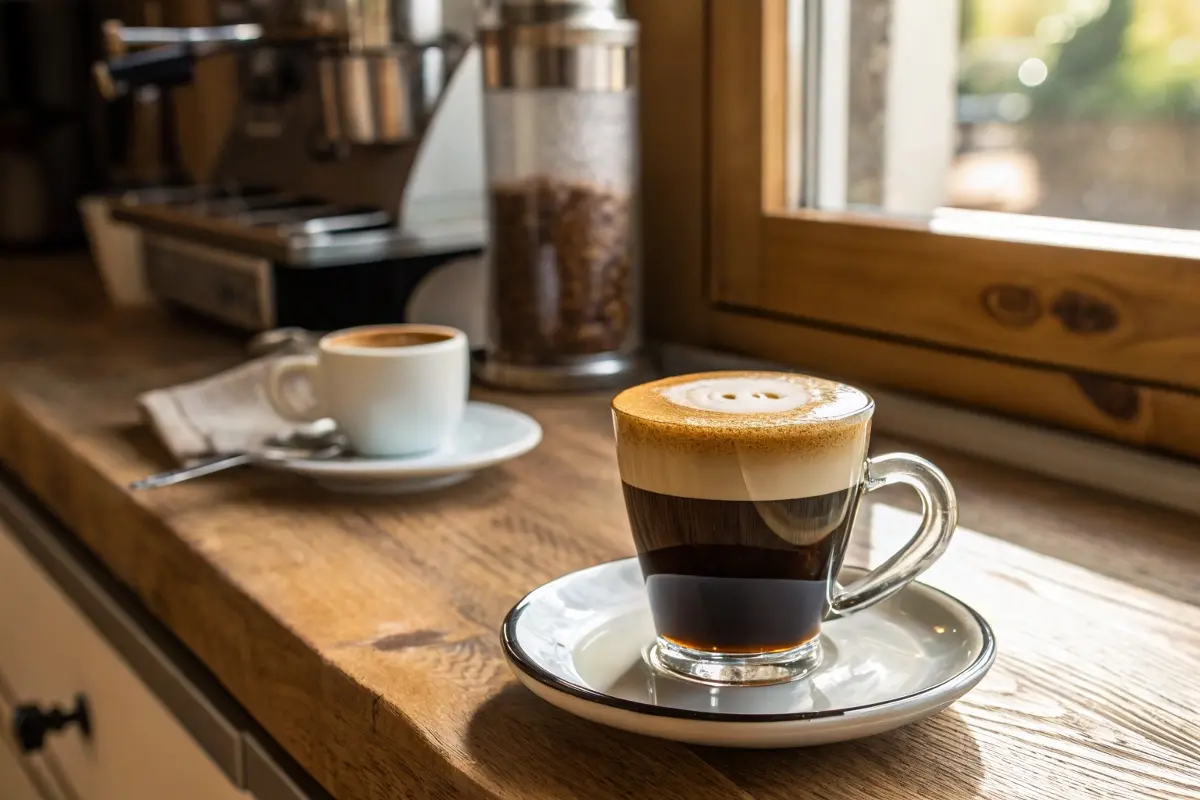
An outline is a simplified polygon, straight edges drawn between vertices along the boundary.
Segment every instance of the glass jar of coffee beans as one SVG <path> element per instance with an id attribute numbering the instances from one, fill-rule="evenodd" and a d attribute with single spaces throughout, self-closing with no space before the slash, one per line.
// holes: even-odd
<path id="1" fill-rule="evenodd" d="M 620 383 L 634 370 L 640 341 L 637 186 L 636 67 L 637 25 L 625 15 L 622 0 L 500 0 L 486 14 L 479 33 L 483 50 L 490 228 L 488 257 L 490 281 L 489 342 L 485 353 L 476 360 L 476 373 L 487 382 L 520 389 L 573 389 Z"/>

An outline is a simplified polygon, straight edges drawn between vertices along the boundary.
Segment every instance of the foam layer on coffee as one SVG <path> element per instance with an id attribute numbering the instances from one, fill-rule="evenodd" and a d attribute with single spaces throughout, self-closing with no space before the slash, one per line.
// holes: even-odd
<path id="1" fill-rule="evenodd" d="M 729 500 L 774 500 L 817 496 L 846 489 L 861 482 L 873 403 L 869 396 L 854 387 L 818 378 L 774 372 L 723 372 L 672 377 L 625 390 L 612 401 L 621 480 L 644 490 L 682 497 Z"/>

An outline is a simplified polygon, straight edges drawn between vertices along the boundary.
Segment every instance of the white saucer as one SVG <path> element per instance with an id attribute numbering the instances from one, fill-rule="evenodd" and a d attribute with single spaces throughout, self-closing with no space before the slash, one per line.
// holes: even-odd
<path id="1" fill-rule="evenodd" d="M 907 724 L 944 709 L 981 681 L 995 659 L 996 647 L 990 627 L 975 611 L 945 593 L 920 583 L 911 584 L 886 602 L 823 626 L 824 661 L 810 677 L 790 684 L 756 687 L 711 687 L 658 674 L 646 664 L 642 652 L 655 638 L 638 561 L 632 558 L 603 564 L 561 577 L 533 591 L 512 609 L 502 625 L 503 650 L 516 677 L 531 691 L 561 709 L 593 721 L 635 733 L 696 744 L 749 748 L 808 746 L 869 736 Z M 843 581 L 863 572 L 847 567 Z"/>
<path id="2" fill-rule="evenodd" d="M 275 468 L 309 476 L 326 488 L 337 491 L 364 493 L 412 493 L 451 486 L 466 479 L 478 471 L 527 453 L 541 443 L 542 429 L 534 419 L 518 411 L 490 403 L 470 402 L 467 406 L 463 421 L 450 443 L 439 451 L 410 457 L 376 458 L 349 456 L 325 460 L 294 460 L 270 465 Z"/>

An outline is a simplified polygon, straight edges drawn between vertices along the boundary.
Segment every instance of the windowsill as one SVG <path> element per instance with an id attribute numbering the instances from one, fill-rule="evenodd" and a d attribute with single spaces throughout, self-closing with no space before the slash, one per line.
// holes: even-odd
<path id="1" fill-rule="evenodd" d="M 1200 258 L 1200 231 L 1024 215 L 1008 213 L 945 208 L 935 210 L 927 228 L 934 233 L 965 236 L 1023 243 L 1182 258 Z"/>

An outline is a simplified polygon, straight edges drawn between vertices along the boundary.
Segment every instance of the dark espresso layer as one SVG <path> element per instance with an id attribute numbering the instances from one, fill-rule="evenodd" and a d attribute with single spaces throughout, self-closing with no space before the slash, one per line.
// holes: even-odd
<path id="1" fill-rule="evenodd" d="M 329 340 L 329 346 L 335 348 L 342 347 L 365 348 L 400 348 L 431 344 L 452 339 L 452 334 L 435 331 L 415 330 L 379 330 L 377 331 L 351 332 Z"/>
<path id="2" fill-rule="evenodd" d="M 858 487 L 813 497 L 759 502 L 694 499 L 659 494 L 624 484 L 625 498 L 658 634 L 672 641 L 698 650 L 740 654 L 774 652 L 797 647 L 815 636 L 827 609 L 828 578 L 839 566 L 857 506 Z"/>

